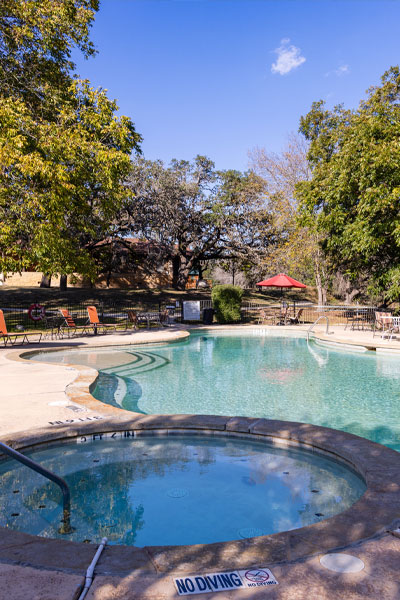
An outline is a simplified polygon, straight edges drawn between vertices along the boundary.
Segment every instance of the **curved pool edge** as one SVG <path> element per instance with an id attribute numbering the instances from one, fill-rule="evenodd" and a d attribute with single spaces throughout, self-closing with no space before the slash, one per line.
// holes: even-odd
<path id="1" fill-rule="evenodd" d="M 243 332 L 260 334 L 285 337 L 307 338 L 307 330 L 309 326 L 281 326 L 229 325 L 217 325 L 209 326 L 193 325 L 184 329 L 174 330 L 149 332 L 147 339 L 131 337 L 122 341 L 118 336 L 95 338 L 89 338 L 85 344 L 81 343 L 49 343 L 45 346 L 35 345 L 35 348 L 14 350 L 5 355 L 7 359 L 18 362 L 34 361 L 34 355 L 43 352 L 54 352 L 78 348 L 87 349 L 94 348 L 117 347 L 123 345 L 148 345 L 170 343 L 179 343 L 190 337 L 190 332 Z M 69 363 L 56 366 L 74 370 L 78 373 L 76 377 L 65 389 L 65 393 L 68 400 L 89 410 L 98 413 L 111 416 L 115 415 L 128 414 L 129 416 L 142 414 L 109 405 L 95 398 L 91 393 L 99 375 L 97 370 L 90 367 Z M 337 337 L 333 338 L 325 333 L 314 331 L 309 336 L 318 343 L 334 349 L 355 352 L 373 351 L 385 353 L 400 357 L 400 347 L 377 341 L 372 344 L 355 340 L 351 342 Z M 56 363 L 41 361 L 42 365 L 54 367 Z"/>
<path id="2" fill-rule="evenodd" d="M 2 441 L 18 449 L 84 436 L 97 436 L 101 433 L 124 431 L 130 436 L 193 434 L 244 436 L 276 444 L 298 446 L 325 453 L 351 466 L 366 482 L 367 490 L 357 502 L 345 511 L 335 516 L 306 527 L 265 536 L 234 541 L 190 546 L 150 546 L 142 548 L 125 546 L 113 546 L 107 547 L 96 570 L 98 574 L 119 575 L 135 572 L 139 574 L 207 572 L 207 568 L 225 570 L 291 562 L 324 552 L 345 548 L 394 528 L 400 518 L 400 454 L 386 447 L 348 433 L 307 424 L 254 418 L 199 415 L 122 415 L 95 422 L 25 431 L 2 437 Z M 29 566 L 82 573 L 94 554 L 94 545 L 39 537 L 0 527 L 0 561 Z"/>
<path id="3" fill-rule="evenodd" d="M 41 346 L 37 345 L 34 349 L 24 349 L 14 350 L 6 354 L 6 359 L 17 362 L 35 362 L 33 357 L 39 353 L 46 352 L 51 353 L 65 350 L 78 349 L 103 348 L 112 347 L 146 345 L 178 343 L 187 339 L 191 334 L 186 330 L 181 330 L 152 332 L 148 339 L 134 339 L 124 340 L 113 338 L 112 340 L 104 338 L 94 344 L 80 344 L 63 342 L 62 344 Z M 74 380 L 66 386 L 64 391 L 67 398 L 71 403 L 80 405 L 89 410 L 107 415 L 119 415 L 126 412 L 131 415 L 139 414 L 109 405 L 95 398 L 91 392 L 100 372 L 91 367 L 71 363 L 59 365 L 51 362 L 41 361 L 41 364 L 52 367 L 56 366 L 75 370 L 77 374 Z"/>

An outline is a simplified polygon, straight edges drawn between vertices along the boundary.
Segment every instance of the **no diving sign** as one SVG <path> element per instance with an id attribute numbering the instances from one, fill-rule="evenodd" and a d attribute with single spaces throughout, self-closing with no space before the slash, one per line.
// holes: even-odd
<path id="1" fill-rule="evenodd" d="M 179 596 L 205 593 L 210 592 L 217 592 L 249 588 L 264 587 L 272 585 L 277 585 L 278 583 L 270 570 L 266 568 L 251 569 L 193 576 L 178 578 L 174 578 L 174 583 Z"/>

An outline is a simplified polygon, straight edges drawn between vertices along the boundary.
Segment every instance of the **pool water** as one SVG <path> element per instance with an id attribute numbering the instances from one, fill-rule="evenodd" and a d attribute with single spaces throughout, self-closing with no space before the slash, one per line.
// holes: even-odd
<path id="1" fill-rule="evenodd" d="M 58 532 L 62 512 L 59 487 L 11 459 L 0 463 L 0 525 L 41 536 L 95 542 L 105 535 L 112 544 L 125 544 L 138 546 L 207 543 L 251 537 L 306 526 L 341 512 L 353 504 L 365 492 L 365 483 L 351 470 L 342 464 L 327 457 L 303 450 L 276 448 L 261 442 L 223 436 L 183 436 L 127 438 L 120 433 L 104 435 L 103 440 L 89 441 L 79 437 L 76 444 L 70 442 L 37 450 L 25 454 L 66 479 L 71 491 L 71 524 L 75 529 L 72 534 L 62 535 Z"/>
<path id="2" fill-rule="evenodd" d="M 400 357 L 367 352 L 361 353 L 325 347 L 302 338 L 267 335 L 263 329 L 255 329 L 241 334 L 213 333 L 203 332 L 192 334 L 187 343 L 108 349 L 69 351 L 36 355 L 34 359 L 39 360 L 90 365 L 99 370 L 100 376 L 92 393 L 99 400 L 129 410 L 146 414 L 189 413 L 260 417 L 305 422 L 344 430 L 386 445 L 400 452 Z"/>

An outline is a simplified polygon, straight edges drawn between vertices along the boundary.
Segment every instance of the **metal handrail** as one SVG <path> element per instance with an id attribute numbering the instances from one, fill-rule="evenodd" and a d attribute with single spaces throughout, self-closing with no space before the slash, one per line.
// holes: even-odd
<path id="1" fill-rule="evenodd" d="M 322 319 L 326 319 L 327 324 L 326 325 L 326 334 L 329 334 L 329 320 L 327 316 L 325 315 L 320 315 L 317 320 L 311 325 L 307 331 L 307 340 L 309 339 L 309 335 L 311 332 L 314 326 Z"/>
<path id="2" fill-rule="evenodd" d="M 69 488 L 65 480 L 58 476 L 41 465 L 5 444 L 0 441 L 0 450 L 4 453 L 11 457 L 57 484 L 61 489 L 63 497 L 63 514 L 62 525 L 59 529 L 59 533 L 64 534 L 72 533 L 73 529 L 70 524 L 70 514 L 71 510 L 70 503 L 70 493 Z"/>

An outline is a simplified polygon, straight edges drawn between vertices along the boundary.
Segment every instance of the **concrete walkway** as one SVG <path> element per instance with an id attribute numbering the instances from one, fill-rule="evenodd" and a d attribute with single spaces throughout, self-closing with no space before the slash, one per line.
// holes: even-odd
<path id="1" fill-rule="evenodd" d="M 0 348 L 0 435 L 37 427 L 46 426 L 50 423 L 69 422 L 73 419 L 84 419 L 88 420 L 109 412 L 103 404 L 96 401 L 92 409 L 71 400 L 71 394 L 66 393 L 67 389 L 85 369 L 77 369 L 70 367 L 18 359 L 20 354 L 35 350 L 47 350 L 65 347 L 78 348 L 163 342 L 175 341 L 186 337 L 187 333 L 181 328 L 171 328 L 159 330 L 128 332 L 95 336 L 86 336 L 69 339 L 49 341 L 38 344 Z"/>
<path id="2" fill-rule="evenodd" d="M 224 600 L 237 598 L 283 600 L 360 600 L 366 598 L 373 600 L 400 600 L 400 539 L 387 532 L 383 532 L 377 538 L 346 549 L 345 552 L 363 559 L 366 568 L 359 573 L 347 574 L 334 573 L 321 566 L 317 547 L 314 556 L 305 560 L 273 565 L 257 565 L 270 568 L 280 585 L 266 588 L 208 594 L 201 594 L 199 598 Z M 0 435 L 4 436 L 18 431 L 46 427 L 57 421 L 95 420 L 109 413 L 107 407 L 95 401 L 91 404 L 78 402 L 65 392 L 82 373 L 82 369 L 23 360 L 18 358 L 20 351 L 35 350 L 34 344 L 29 346 L 0 349 Z M 82 584 L 84 573 L 64 572 L 60 556 L 60 569 L 50 571 L 40 570 L 17 564 L 7 564 L 0 561 L 0 600 L 76 600 L 78 587 Z M 168 600 L 178 597 L 172 582 L 173 573 L 149 577 L 136 572 L 130 576 L 120 577 L 97 576 L 87 598 L 91 600 Z M 69 340 L 47 341 L 36 347 L 43 350 L 68 346 L 87 347 L 172 341 L 187 335 L 181 327 L 160 330 L 118 333 L 105 336 L 90 336 Z M 322 342 L 346 344 L 383 352 L 400 352 L 400 339 L 385 340 L 369 331 L 351 331 L 339 326 L 332 326 L 333 334 L 326 334 L 324 324 L 316 327 L 315 334 Z M 286 330 L 292 333 L 308 330 L 308 326 L 269 328 L 282 332 Z"/>

